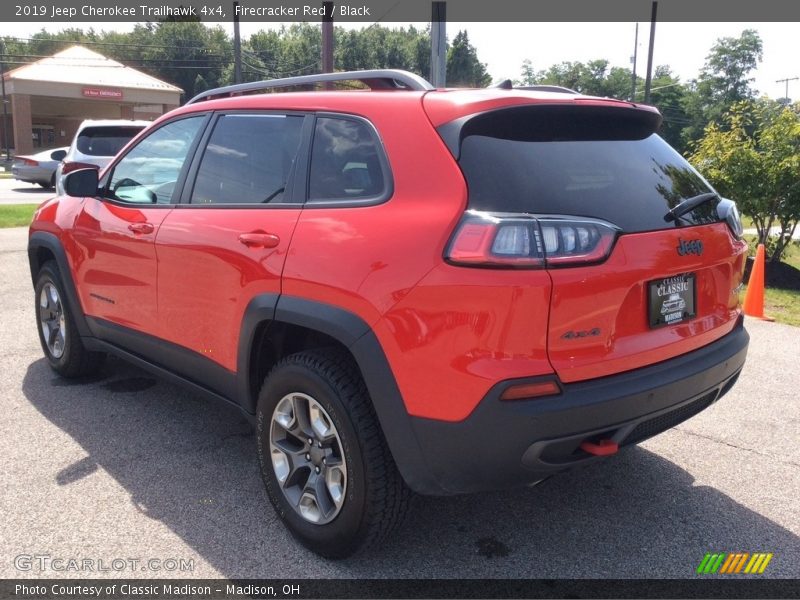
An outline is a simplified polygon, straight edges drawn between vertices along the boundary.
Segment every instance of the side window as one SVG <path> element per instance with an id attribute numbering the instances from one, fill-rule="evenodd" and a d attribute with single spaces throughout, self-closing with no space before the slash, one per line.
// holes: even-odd
<path id="1" fill-rule="evenodd" d="M 205 118 L 204 114 L 171 122 L 159 128 L 142 140 L 123 157 L 115 166 L 107 188 L 107 194 L 109 198 L 125 202 L 141 204 L 167 204 L 171 202 L 176 183 L 190 148 Z"/>
<path id="2" fill-rule="evenodd" d="M 379 197 L 386 191 L 386 185 L 378 140 L 371 128 L 363 121 L 352 119 L 332 117 L 319 117 L 316 122 L 312 151 L 309 184 L 309 202 L 318 201 L 367 199 Z"/>
<path id="3" fill-rule="evenodd" d="M 303 117 L 297 116 L 266 114 L 227 114 L 218 118 L 199 166 L 191 200 L 191 204 L 260 204 L 281 202 L 300 146 Z"/>

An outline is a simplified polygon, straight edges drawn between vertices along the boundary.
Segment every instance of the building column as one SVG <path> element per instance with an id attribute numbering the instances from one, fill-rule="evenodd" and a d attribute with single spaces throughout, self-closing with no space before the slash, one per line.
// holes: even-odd
<path id="1" fill-rule="evenodd" d="M 134 120 L 134 105 L 120 105 L 120 119 L 127 119 Z"/>
<path id="2" fill-rule="evenodd" d="M 14 147 L 16 155 L 27 154 L 33 152 L 32 131 L 32 121 L 30 95 L 26 94 L 17 94 L 15 93 L 10 95 L 11 99 L 12 121 L 14 137 Z"/>

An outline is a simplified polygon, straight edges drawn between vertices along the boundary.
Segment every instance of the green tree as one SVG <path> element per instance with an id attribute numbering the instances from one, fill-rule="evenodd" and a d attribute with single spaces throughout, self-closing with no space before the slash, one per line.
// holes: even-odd
<path id="1" fill-rule="evenodd" d="M 609 61 L 604 59 L 598 59 L 584 63 L 579 61 L 575 62 L 568 61 L 552 65 L 549 69 L 539 72 L 533 79 L 535 83 L 563 86 L 588 95 L 626 99 L 630 98 L 632 75 L 630 69 L 617 67 L 609 67 Z"/>
<path id="2" fill-rule="evenodd" d="M 537 74 L 530 59 L 524 59 L 520 69 L 520 78 L 514 81 L 515 85 L 528 86 L 536 85 L 538 82 Z"/>
<path id="3" fill-rule="evenodd" d="M 690 92 L 677 76 L 673 75 L 669 66 L 665 65 L 656 66 L 651 85 L 651 104 L 657 107 L 663 116 L 663 121 L 659 134 L 669 143 L 681 153 L 686 152 L 686 144 L 682 134 L 683 130 L 690 121 L 685 109 L 685 103 L 686 97 Z M 644 91 L 637 86 L 637 99 L 641 99 Z"/>
<path id="4" fill-rule="evenodd" d="M 682 134 L 687 142 L 695 141 L 701 137 L 707 124 L 713 122 L 721 123 L 723 115 L 737 102 L 754 98 L 756 93 L 751 86 L 753 78 L 748 76 L 758 65 L 763 55 L 761 39 L 756 30 L 746 29 L 738 38 L 728 37 L 718 39 L 707 57 L 706 62 L 697 79 L 692 82 L 693 93 L 687 95 L 684 104 L 690 122 Z"/>
<path id="5" fill-rule="evenodd" d="M 447 75 L 447 85 L 455 87 L 485 87 L 491 83 L 491 78 L 486 69 L 486 65 L 479 61 L 476 48 L 469 41 L 467 31 L 461 30 L 455 37 L 447 53 L 446 67 Z"/>
<path id="6" fill-rule="evenodd" d="M 706 128 L 704 137 L 697 143 L 695 152 L 690 159 L 722 194 L 736 199 L 743 213 L 752 218 L 758 233 L 758 241 L 766 245 L 771 261 L 779 261 L 800 220 L 800 106 L 789 108 L 772 101 L 762 100 L 756 102 L 744 101 L 736 104 L 723 116 L 721 125 L 712 121 Z M 778 237 L 768 235 L 773 225 L 781 229 Z"/>

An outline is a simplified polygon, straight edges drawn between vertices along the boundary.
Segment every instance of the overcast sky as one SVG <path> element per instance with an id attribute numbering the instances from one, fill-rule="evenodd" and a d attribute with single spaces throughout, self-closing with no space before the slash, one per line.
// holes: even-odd
<path id="1" fill-rule="evenodd" d="M 613 66 L 630 67 L 634 46 L 635 23 L 447 23 L 447 32 L 450 39 L 461 29 L 467 29 L 471 42 L 476 46 L 481 61 L 486 63 L 493 79 L 518 78 L 522 61 L 529 58 L 537 70 L 562 61 L 586 61 L 596 59 L 608 59 Z M 744 28 L 755 28 L 762 37 L 764 48 L 763 61 L 754 76 L 756 89 L 773 98 L 784 97 L 784 85 L 775 80 L 800 76 L 800 26 L 796 23 L 665 23 L 657 23 L 654 65 L 669 64 L 683 81 L 696 77 L 715 39 L 726 36 L 738 36 Z M 45 27 L 50 32 L 70 26 L 86 29 L 127 31 L 133 28 L 133 23 L 60 23 Z M 649 23 L 641 23 L 639 27 L 639 48 L 636 73 L 645 75 L 649 34 Z M 27 36 L 41 29 L 41 24 L 16 23 L 11 32 L 9 24 L 0 25 L 0 33 L 7 35 Z M 240 31 L 244 38 L 261 29 L 279 26 L 279 24 L 243 22 Z M 800 81 L 789 82 L 789 97 L 800 98 Z M 364 23 L 336 23 L 349 28 L 366 27 Z M 232 23 L 223 23 L 224 28 L 232 35 Z M 388 22 L 385 26 L 400 26 Z"/>

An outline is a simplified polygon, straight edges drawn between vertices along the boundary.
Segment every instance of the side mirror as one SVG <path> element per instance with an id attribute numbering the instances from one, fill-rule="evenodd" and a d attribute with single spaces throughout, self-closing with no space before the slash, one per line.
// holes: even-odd
<path id="1" fill-rule="evenodd" d="M 64 188 L 67 195 L 75 197 L 85 197 L 97 195 L 99 179 L 99 170 L 96 166 L 92 168 L 86 168 L 73 171 L 66 175 L 64 179 Z"/>
<path id="2" fill-rule="evenodd" d="M 50 156 L 51 159 L 55 161 L 60 161 L 64 159 L 68 151 L 64 150 L 57 150 L 53 152 L 52 152 Z"/>

